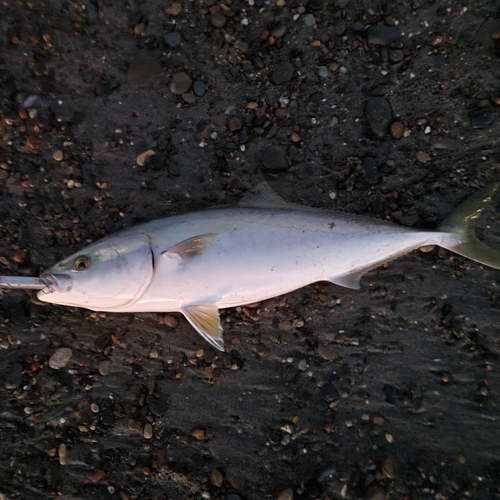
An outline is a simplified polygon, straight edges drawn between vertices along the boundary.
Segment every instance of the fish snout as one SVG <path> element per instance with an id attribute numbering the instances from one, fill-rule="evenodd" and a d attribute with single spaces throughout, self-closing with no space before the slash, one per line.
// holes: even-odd
<path id="1" fill-rule="evenodd" d="M 60 293 L 69 292 L 73 285 L 73 280 L 69 275 L 65 274 L 44 274 L 40 277 L 46 282 L 49 293 L 55 292 Z"/>

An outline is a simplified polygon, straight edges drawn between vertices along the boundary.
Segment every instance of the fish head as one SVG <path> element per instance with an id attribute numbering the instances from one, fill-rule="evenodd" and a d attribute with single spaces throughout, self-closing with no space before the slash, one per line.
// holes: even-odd
<path id="1" fill-rule="evenodd" d="M 104 311 L 120 308 L 125 309 L 140 298 L 150 283 L 154 273 L 154 256 L 148 235 L 141 232 L 127 232 L 109 236 L 90 245 L 81 251 L 70 256 L 44 272 L 42 276 L 49 285 L 38 292 L 37 297 L 42 301 L 61 305 L 81 307 L 99 311 Z"/>

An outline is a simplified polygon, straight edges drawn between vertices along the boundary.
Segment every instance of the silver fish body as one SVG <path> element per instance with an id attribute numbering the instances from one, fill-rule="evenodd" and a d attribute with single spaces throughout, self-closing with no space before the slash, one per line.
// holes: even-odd
<path id="1" fill-rule="evenodd" d="M 370 269 L 422 246 L 438 245 L 493 267 L 500 268 L 500 254 L 479 242 L 473 235 L 472 223 L 489 201 L 496 185 L 480 191 L 463 204 L 435 231 L 414 230 L 374 219 L 301 207 L 284 201 L 264 186 L 257 194 L 232 207 L 221 207 L 169 217 L 138 225 L 102 239 L 64 260 L 44 273 L 55 285 L 48 290 L 38 292 L 39 299 L 48 302 L 110 312 L 182 312 L 196 330 L 216 348 L 223 350 L 222 328 L 217 310 L 259 301 L 283 294 L 314 282 L 326 280 L 341 286 L 359 289 L 361 276 Z"/>

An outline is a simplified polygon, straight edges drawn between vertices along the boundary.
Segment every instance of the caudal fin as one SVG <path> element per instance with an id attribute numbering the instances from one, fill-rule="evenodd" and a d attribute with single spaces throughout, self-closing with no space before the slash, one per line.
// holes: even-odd
<path id="1" fill-rule="evenodd" d="M 475 222 L 481 213 L 490 203 L 493 195 L 499 187 L 500 183 L 495 183 L 481 189 L 467 199 L 454 210 L 443 222 L 439 228 L 439 230 L 455 236 L 455 241 L 444 242 L 440 245 L 447 249 L 470 259 L 494 268 L 500 269 L 500 253 L 484 244 L 477 239 L 474 233 L 474 226 Z"/>

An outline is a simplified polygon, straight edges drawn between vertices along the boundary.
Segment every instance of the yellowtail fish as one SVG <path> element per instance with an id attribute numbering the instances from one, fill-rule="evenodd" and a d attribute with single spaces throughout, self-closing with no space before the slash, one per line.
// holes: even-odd
<path id="1" fill-rule="evenodd" d="M 37 294 L 40 301 L 109 312 L 181 312 L 198 332 L 217 349 L 225 350 L 218 309 L 253 303 L 286 293 L 315 282 L 325 280 L 341 286 L 356 289 L 360 287 L 360 279 L 367 271 L 422 246 L 437 245 L 483 264 L 500 270 L 500 253 L 481 243 L 474 235 L 473 223 L 489 202 L 498 184 L 481 189 L 462 204 L 434 231 L 413 229 L 370 218 L 309 208 L 286 202 L 266 185 L 261 185 L 257 193 L 242 199 L 237 205 L 218 207 L 165 218 L 138 225 L 106 237 L 63 260 L 43 273 L 41 278 L 47 286 Z"/>

